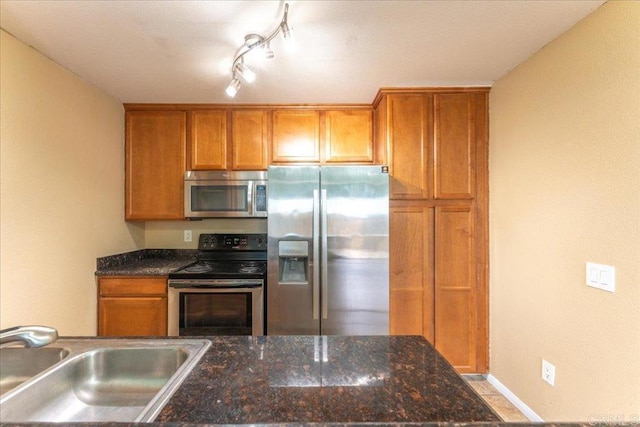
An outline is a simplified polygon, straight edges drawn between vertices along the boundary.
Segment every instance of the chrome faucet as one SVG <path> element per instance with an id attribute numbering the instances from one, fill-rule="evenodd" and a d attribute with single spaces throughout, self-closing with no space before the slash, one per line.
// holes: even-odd
<path id="1" fill-rule="evenodd" d="M 23 343 L 25 347 L 35 348 L 44 346 L 53 342 L 59 337 L 56 329 L 49 327 L 32 325 L 34 326 L 18 326 L 1 330 L 0 331 L 0 345 L 6 344 L 6 343 L 19 342 Z"/>

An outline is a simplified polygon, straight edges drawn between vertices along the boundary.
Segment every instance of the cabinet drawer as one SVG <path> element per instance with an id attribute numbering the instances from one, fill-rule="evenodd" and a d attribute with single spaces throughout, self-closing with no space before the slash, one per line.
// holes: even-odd
<path id="1" fill-rule="evenodd" d="M 161 277 L 147 278 L 123 277 L 99 278 L 99 292 L 100 296 L 120 296 L 151 295 L 159 295 L 163 296 L 167 295 L 167 278 L 163 276 Z"/>

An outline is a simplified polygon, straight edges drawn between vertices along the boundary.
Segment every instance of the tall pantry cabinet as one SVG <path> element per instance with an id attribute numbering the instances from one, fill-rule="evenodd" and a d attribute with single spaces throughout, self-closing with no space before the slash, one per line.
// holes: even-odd
<path id="1" fill-rule="evenodd" d="M 438 88 L 434 89 L 382 89 L 374 102 L 374 114 L 376 147 L 390 168 L 390 328 L 392 334 L 417 334 L 425 336 L 460 372 L 486 372 L 488 363 L 487 301 L 488 263 L 488 88 Z"/>

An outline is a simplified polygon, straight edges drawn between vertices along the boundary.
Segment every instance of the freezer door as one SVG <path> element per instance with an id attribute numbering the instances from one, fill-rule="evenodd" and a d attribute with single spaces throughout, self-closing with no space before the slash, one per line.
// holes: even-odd
<path id="1" fill-rule="evenodd" d="M 389 331 L 389 229 L 388 174 L 383 172 L 381 166 L 344 167 L 344 166 L 321 168 L 321 194 L 326 194 L 320 224 L 326 224 L 326 264 L 320 273 L 324 280 L 321 287 L 322 302 L 321 307 L 321 335 L 387 335 Z"/>
<path id="2" fill-rule="evenodd" d="M 319 235 L 319 167 L 275 166 L 268 169 L 268 280 L 266 294 L 267 335 L 318 335 L 320 330 L 319 300 L 320 294 L 317 265 L 319 257 L 319 239 L 313 239 L 314 234 Z"/>

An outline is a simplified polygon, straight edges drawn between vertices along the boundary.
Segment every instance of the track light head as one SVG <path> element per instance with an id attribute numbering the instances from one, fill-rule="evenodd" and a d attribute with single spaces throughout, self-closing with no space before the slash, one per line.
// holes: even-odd
<path id="1" fill-rule="evenodd" d="M 270 42 L 267 42 L 263 47 L 263 53 L 264 59 L 272 59 L 275 55 L 273 51 L 271 50 L 270 46 Z"/>
<path id="2" fill-rule="evenodd" d="M 226 93 L 228 96 L 234 98 L 240 88 L 241 84 L 240 80 L 234 77 L 226 89 Z"/>
<path id="3" fill-rule="evenodd" d="M 283 18 L 280 24 L 280 30 L 282 31 L 284 39 L 286 40 L 291 38 L 291 30 L 288 24 L 288 4 L 285 4 L 285 9 L 284 13 Z"/>
<path id="4" fill-rule="evenodd" d="M 244 79 L 247 83 L 251 83 L 255 81 L 256 77 L 256 74 L 248 67 L 243 63 L 245 62 L 240 62 L 236 64 L 235 71 L 236 69 L 238 75 Z"/>

